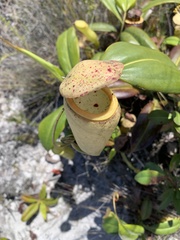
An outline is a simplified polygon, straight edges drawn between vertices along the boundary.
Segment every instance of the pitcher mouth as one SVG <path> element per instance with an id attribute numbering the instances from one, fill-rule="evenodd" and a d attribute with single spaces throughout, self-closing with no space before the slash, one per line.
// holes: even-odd
<path id="1" fill-rule="evenodd" d="M 108 119 L 114 115 L 118 107 L 118 103 L 119 104 L 117 99 L 114 95 L 112 91 L 107 87 L 106 87 L 96 91 L 103 91 L 108 97 L 109 103 L 105 111 L 103 111 L 99 113 L 93 113 L 86 110 L 84 110 L 77 105 L 74 98 L 66 98 L 67 103 L 68 105 L 75 113 L 84 118 L 93 121 L 103 121 Z"/>

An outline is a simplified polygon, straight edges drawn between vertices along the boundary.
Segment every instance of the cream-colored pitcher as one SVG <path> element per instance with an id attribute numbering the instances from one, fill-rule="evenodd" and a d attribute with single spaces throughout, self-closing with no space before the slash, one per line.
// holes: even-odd
<path id="1" fill-rule="evenodd" d="M 64 107 L 67 119 L 75 139 L 81 150 L 86 153 L 93 156 L 99 156 L 111 136 L 112 133 L 119 121 L 121 112 L 119 104 L 117 99 L 111 90 L 106 86 L 113 82 L 117 81 L 120 77 L 123 68 L 123 64 L 117 61 L 86 60 L 77 64 L 70 72 L 60 86 L 60 92 L 64 98 Z"/>

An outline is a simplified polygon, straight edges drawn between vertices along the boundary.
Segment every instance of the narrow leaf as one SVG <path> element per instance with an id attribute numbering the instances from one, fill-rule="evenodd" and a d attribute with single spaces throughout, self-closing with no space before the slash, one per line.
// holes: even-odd
<path id="1" fill-rule="evenodd" d="M 177 199 L 178 192 L 177 191 L 174 195 L 173 204 L 178 215 L 180 214 L 180 204 L 179 195 Z"/>
<path id="2" fill-rule="evenodd" d="M 143 170 L 141 171 L 135 175 L 135 180 L 139 183 L 143 185 L 149 185 L 156 184 L 165 176 L 157 171 L 153 170 Z"/>
<path id="3" fill-rule="evenodd" d="M 39 210 L 42 216 L 45 221 L 47 220 L 47 214 L 48 208 L 42 201 L 40 204 Z"/>
<path id="4" fill-rule="evenodd" d="M 46 191 L 46 186 L 47 185 L 43 184 L 39 194 L 39 199 L 43 199 L 46 198 L 47 194 Z"/>
<path id="5" fill-rule="evenodd" d="M 122 24 L 122 19 L 120 13 L 117 9 L 115 2 L 115 0 L 100 0 L 110 12 L 112 12 L 120 21 Z"/>
<path id="6" fill-rule="evenodd" d="M 21 198 L 25 203 L 33 203 L 37 202 L 37 199 L 32 196 L 28 195 L 22 195 Z"/>
<path id="7" fill-rule="evenodd" d="M 176 219 L 172 219 L 165 221 L 165 222 L 153 225 L 152 226 L 144 225 L 145 229 L 147 229 L 149 231 L 159 235 L 167 235 L 172 234 L 179 230 L 180 228 L 180 219 L 178 218 L 174 218 Z"/>
<path id="8" fill-rule="evenodd" d="M 127 12 L 130 8 L 134 7 L 134 6 L 136 2 L 136 0 L 116 0 L 116 4 L 120 7 L 118 8 L 121 8 L 123 12 Z"/>
<path id="9" fill-rule="evenodd" d="M 47 206 L 49 207 L 53 207 L 53 206 L 57 205 L 58 201 L 58 199 L 50 198 L 46 199 L 43 199 L 43 203 Z"/>
<path id="10" fill-rule="evenodd" d="M 14 45 L 8 41 L 3 39 L 3 38 L 0 37 L 0 41 L 1 40 L 11 47 L 20 52 L 24 54 L 33 59 L 40 64 L 47 70 L 51 72 L 55 77 L 61 81 L 62 81 L 64 74 L 62 70 L 58 67 L 54 65 L 40 57 L 33 53 L 27 50 Z"/>
<path id="11" fill-rule="evenodd" d="M 149 218 L 152 212 L 152 201 L 148 198 L 150 197 L 148 197 L 144 199 L 141 205 L 141 210 L 140 212 L 142 221 L 143 220 L 145 220 Z"/>
<path id="12" fill-rule="evenodd" d="M 158 210 L 159 208 L 159 212 L 160 211 L 167 208 L 172 201 L 174 196 L 174 189 L 172 188 L 168 188 L 170 189 L 166 189 L 159 197 L 159 200 L 161 200 L 161 205 L 160 203 Z"/>
<path id="13" fill-rule="evenodd" d="M 34 203 L 27 207 L 25 211 L 23 213 L 21 219 L 24 223 L 25 222 L 31 219 L 31 217 L 32 217 L 36 214 L 39 209 L 39 202 L 35 202 L 37 203 Z"/>
<path id="14" fill-rule="evenodd" d="M 117 29 L 112 25 L 107 23 L 101 22 L 95 22 L 97 23 L 92 23 L 91 22 L 90 27 L 93 31 L 108 32 L 117 32 Z"/>
<path id="15" fill-rule="evenodd" d="M 39 138 L 42 144 L 46 150 L 49 150 L 53 148 L 53 138 L 54 124 L 56 124 L 58 117 L 61 113 L 63 110 L 63 106 L 61 106 L 61 107 L 57 109 L 50 114 L 41 121 L 39 125 L 38 130 Z M 55 138 L 54 140 L 56 140 L 65 127 L 66 119 L 65 113 L 63 112 L 59 120 L 58 121 L 57 126 L 55 132 Z"/>
<path id="16" fill-rule="evenodd" d="M 167 1 L 161 0 L 153 0 L 155 1 L 151 1 L 146 5 L 142 8 L 143 13 L 147 12 L 150 8 L 163 4 L 171 3 L 175 3 L 180 4 L 180 0 L 165 0 Z"/>

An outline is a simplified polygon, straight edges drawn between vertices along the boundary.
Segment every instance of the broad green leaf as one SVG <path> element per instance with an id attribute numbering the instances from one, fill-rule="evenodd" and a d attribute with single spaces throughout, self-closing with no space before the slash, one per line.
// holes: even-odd
<path id="1" fill-rule="evenodd" d="M 70 28 L 59 35 L 56 43 L 56 47 L 59 63 L 65 74 L 67 75 L 69 72 L 80 60 L 78 41 L 74 27 L 70 27 Z"/>
<path id="2" fill-rule="evenodd" d="M 32 197 L 34 196 L 28 195 L 22 195 L 21 198 L 24 202 L 29 203 L 36 203 L 37 202 L 37 198 Z"/>
<path id="3" fill-rule="evenodd" d="M 135 180 L 139 183 L 143 185 L 149 185 L 156 184 L 165 176 L 157 171 L 153 170 L 143 170 L 141 171 L 135 175 Z"/>
<path id="4" fill-rule="evenodd" d="M 121 76 L 121 80 L 126 82 L 134 86 L 147 90 L 163 92 L 168 93 L 180 93 L 180 72 L 176 66 L 168 57 L 168 56 L 161 52 L 153 49 L 124 42 L 119 42 L 113 44 L 109 47 L 107 49 L 103 55 L 102 54 L 101 60 L 115 60 L 119 61 L 124 64 L 124 68 Z"/>
<path id="5" fill-rule="evenodd" d="M 42 216 L 45 221 L 47 220 L 47 215 L 48 207 L 42 202 L 41 201 L 39 208 L 39 210 Z"/>
<path id="6" fill-rule="evenodd" d="M 119 234 L 122 240 L 130 240 L 128 239 L 134 240 L 138 239 L 138 237 L 144 233 L 144 229 L 143 227 L 139 225 L 131 224 L 121 223 L 120 221 L 119 225 L 119 229 L 120 231 L 120 226 L 124 226 L 122 227 L 126 230 L 122 232 L 124 233 L 122 235 L 120 232 L 119 230 Z"/>
<path id="7" fill-rule="evenodd" d="M 100 0 L 110 12 L 111 12 L 118 18 L 121 23 L 122 23 L 122 19 L 120 13 L 117 8 L 116 3 L 115 5 L 115 0 Z"/>
<path id="8" fill-rule="evenodd" d="M 141 29 L 137 27 L 132 26 L 127 28 L 126 27 L 125 32 L 131 34 L 131 36 L 135 38 L 140 45 L 153 49 L 158 50 L 158 48 L 155 44 L 151 39 L 147 33 Z"/>
<path id="9" fill-rule="evenodd" d="M 108 209 L 107 208 L 106 214 L 103 218 L 103 222 L 102 226 L 105 231 L 110 234 L 113 234 L 118 233 L 119 229 L 119 224 L 117 215 L 113 212 Z"/>
<path id="10" fill-rule="evenodd" d="M 105 216 L 103 218 L 103 229 L 108 233 L 113 234 L 118 233 L 122 240 L 126 240 L 130 239 L 133 240 L 137 239 L 137 237 L 144 233 L 144 228 L 138 225 L 130 224 L 128 224 L 122 220 L 118 218 L 118 216 L 113 212 L 108 209 Z"/>
<path id="11" fill-rule="evenodd" d="M 112 25 L 107 23 L 101 22 L 94 22 L 96 23 L 92 23 L 91 22 L 90 27 L 93 31 L 108 32 L 117 32 L 117 29 Z"/>
<path id="12" fill-rule="evenodd" d="M 175 170 L 175 168 L 176 170 L 178 166 L 179 168 L 180 162 L 180 154 L 174 154 L 174 155 L 171 160 L 169 165 L 169 169 L 171 172 Z"/>
<path id="13" fill-rule="evenodd" d="M 165 44 L 169 45 L 176 46 L 180 44 L 180 38 L 175 36 L 169 36 L 171 37 L 167 37 L 163 42 Z"/>
<path id="14" fill-rule="evenodd" d="M 62 111 L 63 111 L 63 106 L 61 106 L 46 117 L 40 122 L 38 129 L 39 138 L 42 144 L 46 150 L 49 150 L 53 148 L 53 137 L 54 125 L 55 125 L 57 120 L 58 120 L 57 127 L 56 126 L 55 135 L 55 140 L 59 137 L 60 133 L 64 130 L 66 121 L 66 117 L 64 111 L 63 114 Z M 57 119 L 62 112 L 62 115 L 61 116 L 59 120 Z"/>
<path id="15" fill-rule="evenodd" d="M 143 16 L 145 15 L 145 14 L 149 9 L 162 4 L 173 3 L 175 3 L 180 4 L 180 0 L 153 0 L 155 1 L 151 1 L 142 8 Z"/>
<path id="16" fill-rule="evenodd" d="M 133 35 L 125 31 L 124 31 L 120 33 L 120 40 L 126 42 L 137 45 L 140 45 L 140 43 L 136 40 L 134 36 L 131 36 Z"/>
<path id="17" fill-rule="evenodd" d="M 167 111 L 161 110 L 155 110 L 151 112 L 150 112 L 148 116 L 148 119 L 154 123 L 160 125 L 166 124 L 170 121 L 168 117 L 169 117 L 169 113 Z"/>
<path id="18" fill-rule="evenodd" d="M 174 190 L 173 188 L 170 188 L 166 189 L 159 197 L 159 201 L 160 199 L 161 203 L 159 206 L 158 210 L 160 211 L 166 209 L 173 200 L 174 194 Z"/>
<path id="19" fill-rule="evenodd" d="M 130 8 L 134 7 L 135 3 L 136 5 L 136 0 L 115 0 L 116 4 L 118 5 L 120 9 L 122 9 L 123 12 L 127 12 Z"/>
<path id="20" fill-rule="evenodd" d="M 171 219 L 166 221 L 165 222 L 153 225 L 152 226 L 144 225 L 145 229 L 146 229 L 151 232 L 159 235 L 167 235 L 172 234 L 179 230 L 180 228 L 180 219 L 178 218 L 173 218 L 175 219 Z"/>
<path id="21" fill-rule="evenodd" d="M 47 185 L 43 184 L 39 194 L 39 199 L 43 199 L 46 198 L 47 194 L 46 191 L 46 186 Z"/>
<path id="22" fill-rule="evenodd" d="M 36 214 L 39 209 L 39 204 L 41 203 L 37 202 L 35 203 L 34 203 L 27 207 L 25 211 L 23 213 L 21 219 L 24 223 L 25 222 L 31 219 L 31 217 L 32 217 Z"/>
<path id="23" fill-rule="evenodd" d="M 53 207 L 53 206 L 57 205 L 58 201 L 58 199 L 50 198 L 46 199 L 43 199 L 43 203 L 47 206 L 49 207 Z"/>
<path id="24" fill-rule="evenodd" d="M 141 206 L 141 211 L 140 209 L 141 219 L 144 220 L 145 220 L 149 218 L 152 212 L 152 201 L 148 198 L 150 197 L 147 197 L 142 201 Z"/>
<path id="25" fill-rule="evenodd" d="M 26 55 L 34 60 L 40 64 L 47 70 L 52 73 L 55 77 L 61 81 L 62 81 L 64 74 L 64 73 L 60 68 L 55 65 L 54 65 L 40 57 L 33 53 L 27 50 L 14 45 L 8 41 L 3 39 L 0 37 L 1 40 L 11 47 L 20 52 Z"/>

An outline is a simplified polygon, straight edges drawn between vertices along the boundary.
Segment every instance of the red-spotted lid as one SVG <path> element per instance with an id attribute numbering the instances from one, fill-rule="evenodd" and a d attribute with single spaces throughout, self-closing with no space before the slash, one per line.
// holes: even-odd
<path id="1" fill-rule="evenodd" d="M 83 96 L 93 91 L 98 90 L 107 86 L 120 79 L 120 76 L 124 67 L 124 65 L 118 61 L 111 60 L 107 61 L 97 60 L 84 60 L 75 65 L 73 68 L 69 73 L 61 84 L 60 87 L 60 94 L 66 98 L 74 98 L 78 97 Z"/>

